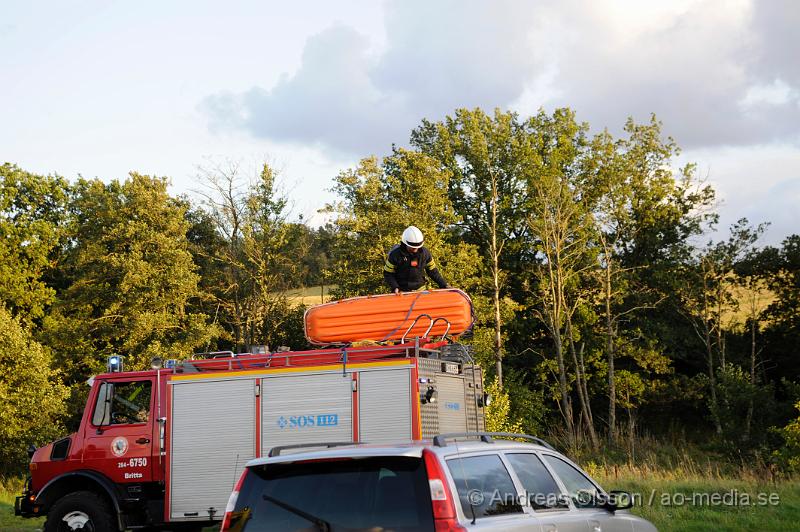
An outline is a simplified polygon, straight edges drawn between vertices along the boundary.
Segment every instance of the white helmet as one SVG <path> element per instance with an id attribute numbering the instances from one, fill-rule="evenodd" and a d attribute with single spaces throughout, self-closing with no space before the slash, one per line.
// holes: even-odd
<path id="1" fill-rule="evenodd" d="M 401 242 L 411 249 L 418 249 L 423 246 L 424 238 L 422 232 L 417 227 L 413 226 L 409 226 L 403 231 Z"/>

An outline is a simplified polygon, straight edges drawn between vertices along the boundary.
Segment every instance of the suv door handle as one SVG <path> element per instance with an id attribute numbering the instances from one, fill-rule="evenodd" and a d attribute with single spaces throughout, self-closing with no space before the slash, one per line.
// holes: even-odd
<path id="1" fill-rule="evenodd" d="M 150 443 L 150 439 L 145 437 L 141 437 L 134 441 L 137 443 L 140 444 L 145 444 Z"/>

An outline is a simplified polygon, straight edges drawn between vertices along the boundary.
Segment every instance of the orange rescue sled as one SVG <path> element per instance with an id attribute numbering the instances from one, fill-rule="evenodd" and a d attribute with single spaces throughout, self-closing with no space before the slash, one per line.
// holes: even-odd
<path id="1" fill-rule="evenodd" d="M 305 334 L 310 343 L 318 345 L 372 341 L 378 342 L 426 336 L 459 335 L 469 329 L 473 322 L 472 302 L 467 294 L 457 288 L 436 290 L 365 296 L 346 299 L 315 306 L 307 310 L 304 317 Z"/>

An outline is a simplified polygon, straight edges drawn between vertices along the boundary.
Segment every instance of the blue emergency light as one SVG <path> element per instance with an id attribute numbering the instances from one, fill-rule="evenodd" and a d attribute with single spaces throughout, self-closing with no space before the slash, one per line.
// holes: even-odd
<path id="1" fill-rule="evenodd" d="M 123 362 L 121 356 L 114 355 L 107 358 L 107 364 L 108 372 L 113 373 L 117 372 L 121 372 L 123 368 Z"/>

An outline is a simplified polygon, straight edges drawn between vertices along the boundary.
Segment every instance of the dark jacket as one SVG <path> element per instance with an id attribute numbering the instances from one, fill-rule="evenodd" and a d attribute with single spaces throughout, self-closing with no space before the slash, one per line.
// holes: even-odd
<path id="1" fill-rule="evenodd" d="M 425 273 L 441 288 L 447 288 L 448 285 L 438 270 L 429 250 L 423 246 L 414 254 L 410 253 L 404 244 L 398 244 L 391 249 L 387 257 L 384 268 L 384 279 L 393 292 L 397 287 L 402 291 L 411 291 L 419 289 L 426 284 Z"/>

